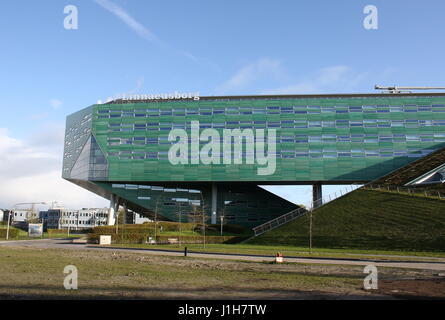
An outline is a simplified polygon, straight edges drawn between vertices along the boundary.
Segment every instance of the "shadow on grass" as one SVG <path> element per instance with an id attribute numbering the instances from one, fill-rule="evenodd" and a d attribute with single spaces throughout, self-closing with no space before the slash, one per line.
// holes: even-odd
<path id="1" fill-rule="evenodd" d="M 250 288 L 210 287 L 190 288 L 190 289 L 171 287 L 167 288 L 138 288 L 122 286 L 106 288 L 107 287 L 79 286 L 79 290 L 66 290 L 59 286 L 5 285 L 0 285 L 0 299 L 7 300 L 158 300 L 197 299 L 204 300 L 227 299 L 240 299 L 254 300 L 258 299 L 275 300 L 299 300 L 303 299 L 320 300 L 339 300 L 346 299 L 350 300 L 365 299 L 391 299 L 392 296 L 367 294 L 360 295 L 358 294 L 332 293 L 319 291 L 286 289 L 256 289 Z M 23 293 L 19 291 L 32 291 Z"/>

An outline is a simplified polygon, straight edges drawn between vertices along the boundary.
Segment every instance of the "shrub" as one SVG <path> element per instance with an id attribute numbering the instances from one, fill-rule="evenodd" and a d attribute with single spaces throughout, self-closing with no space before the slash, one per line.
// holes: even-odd
<path id="1" fill-rule="evenodd" d="M 249 235 L 252 233 L 251 230 L 239 225 L 223 225 L 223 233 L 228 234 L 226 233 L 237 235 Z M 211 225 L 206 225 L 206 232 L 207 232 L 215 234 L 220 234 L 221 229 L 221 225 L 215 224 L 209 224 Z M 202 224 L 198 224 L 194 229 L 194 231 L 198 233 L 202 233 Z"/>
<path id="2" fill-rule="evenodd" d="M 156 236 L 156 240 L 158 244 L 165 244 L 169 243 L 168 239 L 172 239 L 172 238 L 180 240 L 182 244 L 200 244 L 204 243 L 211 244 L 234 243 L 236 243 L 246 239 L 246 237 L 226 236 L 184 236 L 178 237 L 180 236 Z"/>
<path id="3" fill-rule="evenodd" d="M 119 230 L 118 234 L 115 233 L 115 228 L 99 227 L 94 230 L 96 232 L 88 234 L 88 241 L 92 243 L 99 243 L 100 235 L 111 235 L 112 243 L 133 244 L 147 243 L 149 237 L 154 237 L 154 231 L 152 228 L 148 230 L 143 228 L 130 228 L 133 230 Z M 156 238 L 157 243 L 162 244 L 168 244 L 170 239 L 176 239 L 181 240 L 181 243 L 186 244 L 199 244 L 204 243 L 204 236 L 182 236 L 160 235 L 158 234 Z M 246 239 L 248 237 L 234 236 L 205 236 L 205 242 L 211 244 L 232 243 L 236 243 Z"/>
<path id="4" fill-rule="evenodd" d="M 113 243 L 127 243 L 136 244 L 145 243 L 147 240 L 149 235 L 148 234 L 143 232 L 135 233 L 121 232 L 123 233 L 115 234 L 109 234 L 101 233 L 103 234 L 95 233 L 90 233 L 88 236 L 88 242 L 93 243 L 99 243 L 100 235 L 111 235 L 112 244 Z"/>
<path id="5" fill-rule="evenodd" d="M 17 238 L 19 234 L 19 230 L 14 228 L 10 228 L 9 231 L 9 239 L 15 239 Z M 0 238 L 2 238 L 6 239 L 7 230 L 6 228 L 4 229 L 0 229 Z"/>
<path id="6" fill-rule="evenodd" d="M 48 235 L 57 234 L 63 234 L 68 233 L 68 230 L 66 229 L 47 229 L 47 231 Z"/>
<path id="7" fill-rule="evenodd" d="M 119 233 L 123 231 L 126 232 L 138 233 L 139 232 L 154 233 L 154 222 L 149 222 L 139 225 L 122 225 L 118 226 L 118 231 Z M 157 222 L 157 230 L 160 230 L 162 225 L 162 231 L 178 231 L 180 228 L 179 226 L 180 224 L 175 222 Z M 99 226 L 101 227 L 96 227 L 91 230 L 92 233 L 101 234 L 115 234 L 116 230 L 116 226 Z M 192 231 L 195 224 L 189 223 L 181 223 L 181 229 L 183 231 Z"/>

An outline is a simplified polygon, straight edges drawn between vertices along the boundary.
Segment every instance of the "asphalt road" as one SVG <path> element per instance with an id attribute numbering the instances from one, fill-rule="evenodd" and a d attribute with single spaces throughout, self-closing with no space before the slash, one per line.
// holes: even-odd
<path id="1" fill-rule="evenodd" d="M 445 259 L 434 259 L 434 261 L 413 261 L 403 260 L 403 257 L 395 258 L 391 260 L 373 260 L 362 258 L 347 259 L 331 258 L 285 257 L 285 262 L 308 264 L 345 265 L 357 265 L 361 266 L 372 265 L 379 267 L 387 267 L 413 269 L 432 270 L 440 272 L 445 272 Z M 102 247 L 96 245 L 80 244 L 73 244 L 71 240 L 59 239 L 44 239 L 40 240 L 6 241 L 0 242 L 0 246 L 11 247 L 23 247 L 39 249 L 61 249 L 84 250 L 106 250 L 112 252 L 128 252 L 167 256 L 184 256 L 184 251 L 174 251 L 154 249 L 146 249 Z M 262 262 L 267 261 L 272 261 L 276 258 L 270 256 L 215 253 L 192 252 L 188 252 L 188 257 L 248 261 Z"/>

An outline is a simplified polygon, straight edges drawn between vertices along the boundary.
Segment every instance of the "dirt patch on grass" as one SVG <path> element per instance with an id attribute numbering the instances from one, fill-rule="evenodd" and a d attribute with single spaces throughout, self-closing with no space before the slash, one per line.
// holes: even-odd
<path id="1" fill-rule="evenodd" d="M 375 292 L 384 295 L 391 295 L 397 298 L 408 299 L 445 299 L 445 278 L 441 277 L 434 277 L 436 278 L 424 279 L 417 279 L 395 280 L 383 280 L 379 282 L 379 290 Z"/>

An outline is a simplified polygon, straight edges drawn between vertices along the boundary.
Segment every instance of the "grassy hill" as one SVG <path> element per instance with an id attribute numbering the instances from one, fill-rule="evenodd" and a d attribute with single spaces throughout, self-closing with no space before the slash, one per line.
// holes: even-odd
<path id="1" fill-rule="evenodd" d="M 317 210 L 313 214 L 313 247 L 320 248 L 349 248 L 389 250 L 441 251 L 445 251 L 445 200 L 437 200 L 393 193 L 360 189 L 332 202 Z M 268 232 L 248 242 L 254 244 L 267 244 L 282 245 L 309 246 L 309 214 L 277 229 Z"/>

